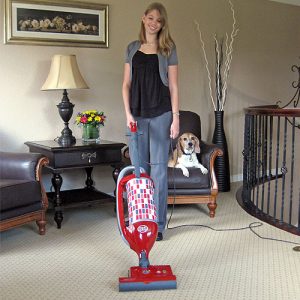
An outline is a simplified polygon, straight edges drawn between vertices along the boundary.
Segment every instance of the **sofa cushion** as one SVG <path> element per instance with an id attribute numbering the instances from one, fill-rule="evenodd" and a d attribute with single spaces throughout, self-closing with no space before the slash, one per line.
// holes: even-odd
<path id="1" fill-rule="evenodd" d="M 42 203 L 41 202 L 37 203 L 39 202 L 33 204 L 12 209 L 3 211 L 1 211 L 0 216 L 0 221 L 3 221 L 7 219 L 17 218 L 19 217 L 30 213 L 39 211 L 43 209 L 42 207 Z"/>
<path id="2" fill-rule="evenodd" d="M 39 202 L 41 204 L 41 191 L 39 182 L 35 181 L 22 180 L 6 179 L 0 179 L 0 207 L 1 211 L 9 210 L 15 208 L 21 207 Z"/>
<path id="3" fill-rule="evenodd" d="M 189 177 L 184 176 L 181 169 L 175 168 L 170 168 L 169 166 L 168 171 L 168 186 L 169 190 L 174 188 L 174 184 L 176 189 L 197 189 L 195 190 L 202 189 L 209 189 L 210 187 L 210 176 L 207 174 L 202 174 L 201 170 L 197 168 L 188 168 L 189 172 Z"/>

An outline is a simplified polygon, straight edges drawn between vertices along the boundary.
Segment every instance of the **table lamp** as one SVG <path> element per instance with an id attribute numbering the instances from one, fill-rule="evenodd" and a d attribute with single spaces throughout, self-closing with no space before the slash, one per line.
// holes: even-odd
<path id="1" fill-rule="evenodd" d="M 76 59 L 76 55 L 54 55 L 51 64 L 50 71 L 46 80 L 41 90 L 63 90 L 63 97 L 60 103 L 57 105 L 59 113 L 64 122 L 64 128 L 61 132 L 61 135 L 58 139 L 58 143 L 63 146 L 68 146 L 72 145 L 76 143 L 76 139 L 72 134 L 72 132 L 68 125 L 73 113 L 73 109 L 74 105 L 69 100 L 67 90 L 70 89 L 87 89 L 89 88 L 80 73 Z"/>

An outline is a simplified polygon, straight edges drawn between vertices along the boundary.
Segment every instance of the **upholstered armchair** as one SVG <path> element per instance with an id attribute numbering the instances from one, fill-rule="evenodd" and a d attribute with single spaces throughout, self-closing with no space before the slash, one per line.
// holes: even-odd
<path id="1" fill-rule="evenodd" d="M 197 136 L 200 142 L 200 147 L 201 151 L 199 155 L 197 155 L 199 161 L 208 169 L 208 173 L 204 175 L 198 168 L 189 168 L 189 177 L 185 177 L 180 169 L 168 167 L 168 204 L 195 204 L 193 203 L 207 204 L 209 211 L 209 216 L 214 218 L 217 205 L 218 186 L 214 169 L 214 164 L 216 157 L 223 155 L 222 150 L 215 145 L 207 143 L 201 140 L 201 122 L 199 114 L 189 111 L 180 111 L 180 132 L 179 136 L 184 133 L 190 132 Z M 123 149 L 123 155 L 124 165 L 130 165 L 130 159 L 128 147 Z M 176 147 L 177 139 L 172 141 L 173 150 Z"/>
<path id="2" fill-rule="evenodd" d="M 168 204 L 182 204 L 203 203 L 207 204 L 209 211 L 209 216 L 214 218 L 217 205 L 216 200 L 218 193 L 218 186 L 214 169 L 214 162 L 217 156 L 221 156 L 223 154 L 221 149 L 216 146 L 217 145 L 207 143 L 201 140 L 201 122 L 199 114 L 189 111 L 180 111 L 180 132 L 179 136 L 184 133 L 190 132 L 197 136 L 200 142 L 200 147 L 201 151 L 199 155 L 197 155 L 199 162 L 208 169 L 208 174 L 203 174 L 198 168 L 189 168 L 189 177 L 184 176 L 181 169 L 168 167 Z M 176 148 L 177 139 L 172 141 L 172 147 Z"/>
<path id="3" fill-rule="evenodd" d="M 48 200 L 43 186 L 41 180 L 41 175 L 42 167 L 48 163 L 48 159 L 40 154 L 34 153 L 22 153 L 0 152 L 0 231 L 6 230 L 35 220 L 39 228 L 39 234 L 44 236 L 46 222 L 45 213 L 48 206 Z"/>

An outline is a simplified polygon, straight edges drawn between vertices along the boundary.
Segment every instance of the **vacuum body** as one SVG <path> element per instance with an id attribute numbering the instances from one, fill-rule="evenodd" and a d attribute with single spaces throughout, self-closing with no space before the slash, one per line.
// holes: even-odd
<path id="1" fill-rule="evenodd" d="M 149 261 L 149 253 L 153 246 L 156 240 L 158 231 L 156 206 L 153 199 L 154 191 L 154 185 L 152 180 L 139 165 L 139 158 L 137 161 L 136 165 L 124 168 L 119 174 L 117 186 L 117 200 L 116 204 L 118 223 L 120 233 L 125 243 L 138 255 L 139 261 L 139 265 L 130 268 L 128 277 L 119 277 L 119 291 L 157 290 L 158 289 L 176 289 L 177 285 L 176 281 L 176 277 L 172 272 L 170 265 L 151 265 Z M 135 149 L 137 150 L 137 132 L 136 123 L 131 126 L 131 141 Z M 128 224 L 126 224 L 124 209 L 124 201 L 128 207 Z M 138 152 L 134 151 L 133 155 L 138 155 Z"/>

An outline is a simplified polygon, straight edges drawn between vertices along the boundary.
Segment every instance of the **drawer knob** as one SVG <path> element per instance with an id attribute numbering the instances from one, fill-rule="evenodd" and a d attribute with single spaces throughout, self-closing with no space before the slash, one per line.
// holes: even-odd
<path id="1" fill-rule="evenodd" d="M 81 159 L 83 160 L 87 158 L 88 158 L 88 162 L 91 163 L 91 159 L 94 158 L 96 158 L 97 154 L 96 156 L 96 152 L 92 153 L 82 153 L 81 155 Z"/>

